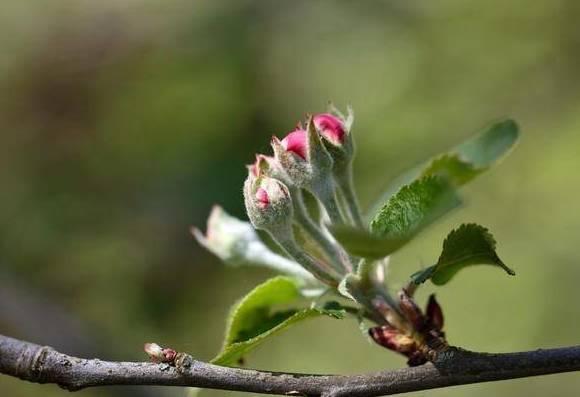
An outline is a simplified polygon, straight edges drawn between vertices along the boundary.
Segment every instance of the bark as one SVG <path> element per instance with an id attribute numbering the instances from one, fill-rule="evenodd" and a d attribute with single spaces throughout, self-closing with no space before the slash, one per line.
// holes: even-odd
<path id="1" fill-rule="evenodd" d="M 333 397 L 346 396 L 378 396 L 459 385 L 575 371 L 580 371 L 580 346 L 513 353 L 492 354 L 471 352 L 452 347 L 439 354 L 433 362 L 417 367 L 350 376 L 280 373 L 218 366 L 195 360 L 188 354 L 179 353 L 173 365 L 144 362 L 112 362 L 95 359 L 85 359 L 69 356 L 50 348 L 0 335 L 0 373 L 39 383 L 53 383 L 72 391 L 94 386 L 117 385 L 142 385 L 185 386 L 284 395 Z"/>

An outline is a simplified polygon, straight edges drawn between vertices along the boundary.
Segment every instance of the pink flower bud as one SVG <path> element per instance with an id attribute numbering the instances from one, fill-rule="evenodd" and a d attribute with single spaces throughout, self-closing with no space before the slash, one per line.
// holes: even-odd
<path id="1" fill-rule="evenodd" d="M 258 171 L 259 177 L 254 177 L 251 169 L 244 185 L 244 198 L 249 219 L 255 228 L 266 230 L 272 233 L 274 229 L 280 229 L 286 232 L 291 229 L 292 218 L 293 214 L 292 200 L 288 189 L 284 183 L 274 178 L 262 174 Z"/>
<path id="2" fill-rule="evenodd" d="M 308 140 L 306 131 L 298 127 L 297 129 L 289 133 L 286 137 L 282 139 L 281 144 L 286 151 L 294 153 L 306 161 L 307 155 L 307 142 Z"/>
<path id="3" fill-rule="evenodd" d="M 345 139 L 346 131 L 345 125 L 342 120 L 335 116 L 329 113 L 323 113 L 314 116 L 313 120 L 316 127 L 320 134 L 326 139 L 334 144 L 338 146 L 343 144 Z"/>
<path id="4" fill-rule="evenodd" d="M 305 130 L 300 125 L 287 135 L 284 139 L 280 140 L 274 136 L 271 143 L 274 152 L 275 164 L 282 172 L 283 176 L 279 175 L 275 175 L 275 177 L 281 179 L 290 186 L 305 189 L 311 192 L 320 199 L 319 194 L 322 190 L 327 189 L 329 184 L 331 184 L 332 160 L 322 141 L 320 134 L 316 130 L 311 117 Z"/>

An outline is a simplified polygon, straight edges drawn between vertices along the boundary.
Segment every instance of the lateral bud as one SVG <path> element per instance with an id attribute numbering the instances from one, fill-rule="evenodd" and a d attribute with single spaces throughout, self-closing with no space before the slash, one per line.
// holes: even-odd
<path id="1" fill-rule="evenodd" d="M 170 348 L 163 348 L 155 343 L 144 343 L 144 351 L 146 352 L 153 362 L 160 363 L 173 363 L 177 355 L 176 351 Z"/>

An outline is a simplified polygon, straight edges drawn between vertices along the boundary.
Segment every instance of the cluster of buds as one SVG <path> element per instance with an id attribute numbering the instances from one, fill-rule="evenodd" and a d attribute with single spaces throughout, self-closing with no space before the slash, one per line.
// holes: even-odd
<path id="1" fill-rule="evenodd" d="M 431 359 L 432 354 L 446 346 L 445 335 L 443 331 L 444 320 L 442 310 L 434 295 L 430 295 L 424 314 L 406 291 L 402 290 L 399 294 L 399 307 L 403 321 L 397 321 L 369 329 L 369 335 L 377 344 L 408 357 L 408 366 L 417 366 L 425 363 Z M 395 319 L 402 319 L 396 315 Z"/>
<path id="2" fill-rule="evenodd" d="M 248 216 L 254 228 L 268 232 L 286 253 L 323 283 L 336 287 L 342 278 L 354 269 L 353 261 L 333 238 L 325 227 L 328 221 L 335 224 L 361 224 L 361 218 L 352 184 L 352 162 L 354 154 L 354 146 L 350 130 L 353 118 L 351 109 L 346 117 L 335 109 L 331 112 L 308 116 L 304 126 L 300 123 L 282 139 L 273 136 L 271 143 L 273 156 L 258 154 L 254 163 L 248 166 L 248 176 L 244 184 L 244 198 Z M 313 243 L 320 255 L 312 255 L 296 243 L 295 226 Z M 307 207 L 304 198 L 304 192 L 311 194 L 318 201 L 321 215 L 317 220 Z"/>
<path id="3" fill-rule="evenodd" d="M 419 365 L 431 359 L 433 352 L 446 345 L 443 330 L 443 318 L 441 307 L 431 295 L 424 314 L 413 300 L 414 283 L 402 290 L 397 299 L 392 298 L 385 283 L 385 268 L 388 264 L 388 258 L 378 261 L 350 256 L 331 234 L 329 225 L 349 225 L 360 229 L 364 228 L 353 184 L 352 166 L 355 149 L 351 129 L 354 117 L 350 108 L 346 116 L 332 107 L 329 112 L 309 116 L 281 139 L 273 137 L 271 143 L 273 155 L 257 154 L 254 163 L 248 166 L 248 175 L 243 188 L 245 206 L 251 225 L 227 215 L 221 208 L 215 207 L 209 219 L 206 235 L 194 228 L 193 233 L 199 242 L 228 263 L 265 265 L 303 280 L 303 296 L 320 296 L 328 288 L 360 304 L 359 315 L 379 325 L 369 330 L 369 335 L 377 344 L 407 356 L 409 365 Z M 278 255 L 264 244 L 254 229 L 268 233 L 286 255 Z M 152 349 L 154 356 L 163 359 L 164 351 Z"/>

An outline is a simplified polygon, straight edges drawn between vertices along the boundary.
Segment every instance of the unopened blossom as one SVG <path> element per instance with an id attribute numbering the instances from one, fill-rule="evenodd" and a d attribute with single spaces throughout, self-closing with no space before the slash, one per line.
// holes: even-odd
<path id="1" fill-rule="evenodd" d="M 293 211 L 292 202 L 288 188 L 280 180 L 263 175 L 256 176 L 250 171 L 247 179 L 244 185 L 244 196 L 247 213 L 250 220 L 255 228 L 265 230 L 273 234 L 283 230 L 286 234 L 291 228 Z"/>
<path id="2" fill-rule="evenodd" d="M 332 114 L 328 113 L 321 113 L 323 114 L 318 114 L 313 117 L 314 123 L 317 129 L 324 138 L 329 141 L 338 146 L 344 143 L 346 133 L 346 129 L 343 121 L 338 117 Z"/>
<path id="3" fill-rule="evenodd" d="M 324 146 L 319 135 L 315 130 L 311 119 L 306 130 L 299 127 L 289 133 L 281 140 L 276 137 L 272 137 L 272 146 L 276 161 L 286 173 L 290 181 L 294 186 L 307 189 L 315 193 L 323 182 L 331 176 L 332 160 Z"/>
<path id="4" fill-rule="evenodd" d="M 291 132 L 285 137 L 282 139 L 281 144 L 284 149 L 289 152 L 292 152 L 299 156 L 306 161 L 307 157 L 307 153 L 308 143 L 307 132 L 301 128 L 297 128 L 297 129 Z"/>

